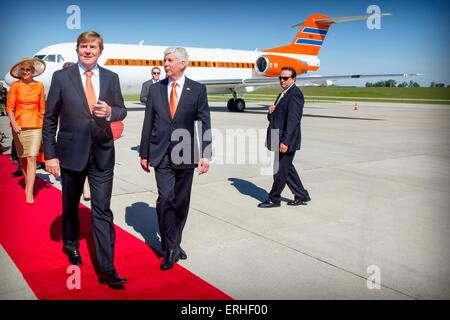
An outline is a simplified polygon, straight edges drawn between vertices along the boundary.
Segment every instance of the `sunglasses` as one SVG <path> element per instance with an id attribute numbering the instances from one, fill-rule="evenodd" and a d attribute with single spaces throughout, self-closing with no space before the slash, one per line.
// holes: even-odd
<path id="1" fill-rule="evenodd" d="M 280 81 L 282 81 L 280 80 L 286 81 L 292 77 L 284 77 L 280 76 L 278 77 Z"/>
<path id="2" fill-rule="evenodd" d="M 32 70 L 28 68 L 21 68 L 20 70 L 23 72 L 31 72 Z"/>
<path id="3" fill-rule="evenodd" d="M 161 73 L 159 72 L 154 72 L 151 74 L 158 75 Z"/>

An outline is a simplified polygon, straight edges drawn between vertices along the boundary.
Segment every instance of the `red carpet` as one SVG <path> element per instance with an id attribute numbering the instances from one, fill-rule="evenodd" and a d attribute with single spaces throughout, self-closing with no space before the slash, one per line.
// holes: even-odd
<path id="1" fill-rule="evenodd" d="M 62 252 L 61 231 L 61 191 L 37 177 L 35 187 L 35 204 L 31 206 L 26 205 L 22 178 L 12 178 L 9 174 L 16 170 L 8 156 L 0 155 L 0 188 L 1 192 L 0 203 L 0 242 L 20 271 L 38 299 L 158 299 L 165 300 L 232 299 L 227 295 L 190 272 L 179 265 L 168 271 L 159 271 L 160 260 L 146 243 L 120 228 L 116 226 L 116 239 L 115 262 L 118 273 L 128 279 L 128 283 L 123 290 L 115 290 L 99 283 L 91 262 L 94 255 L 90 221 L 90 209 L 80 204 L 80 222 L 81 232 L 80 250 L 84 263 L 81 267 L 81 289 L 68 289 L 66 283 L 71 274 L 67 274 L 68 260 Z M 115 215 L 125 214 L 121 212 L 114 212 Z"/>

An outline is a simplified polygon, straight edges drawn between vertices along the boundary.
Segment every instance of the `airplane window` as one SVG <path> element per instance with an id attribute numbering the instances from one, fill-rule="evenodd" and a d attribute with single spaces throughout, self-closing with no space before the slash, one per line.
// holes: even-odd
<path id="1" fill-rule="evenodd" d="M 56 62 L 56 55 L 52 54 L 54 55 L 49 55 L 43 60 L 50 62 Z"/>
<path id="2" fill-rule="evenodd" d="M 42 60 L 47 56 L 45 55 L 35 55 L 34 57 Z"/>
<path id="3" fill-rule="evenodd" d="M 57 57 L 57 62 L 59 63 L 63 63 L 64 61 L 64 57 L 63 59 L 62 55 L 58 54 Z"/>

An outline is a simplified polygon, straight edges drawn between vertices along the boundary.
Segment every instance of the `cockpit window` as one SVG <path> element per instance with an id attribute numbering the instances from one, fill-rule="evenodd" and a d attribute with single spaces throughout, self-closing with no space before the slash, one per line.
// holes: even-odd
<path id="1" fill-rule="evenodd" d="M 65 59 L 64 58 L 61 54 L 55 54 L 47 55 L 43 54 L 41 55 L 37 55 L 33 56 L 47 62 L 51 62 L 64 63 Z"/>
<path id="2" fill-rule="evenodd" d="M 56 55 L 52 54 L 54 55 L 48 55 L 42 60 L 49 62 L 56 62 Z"/>

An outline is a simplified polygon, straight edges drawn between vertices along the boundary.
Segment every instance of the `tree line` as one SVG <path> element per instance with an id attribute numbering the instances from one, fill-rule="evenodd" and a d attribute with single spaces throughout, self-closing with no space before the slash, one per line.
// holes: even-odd
<path id="1" fill-rule="evenodd" d="M 400 83 L 397 83 L 397 81 L 390 79 L 391 80 L 383 81 L 379 81 L 374 83 L 370 82 L 366 82 L 365 86 L 368 87 L 421 87 L 420 84 L 412 80 L 408 82 L 404 81 Z M 446 84 L 442 83 L 431 82 L 429 87 L 434 88 L 444 88 Z M 450 87 L 448 84 L 447 88 Z"/>

